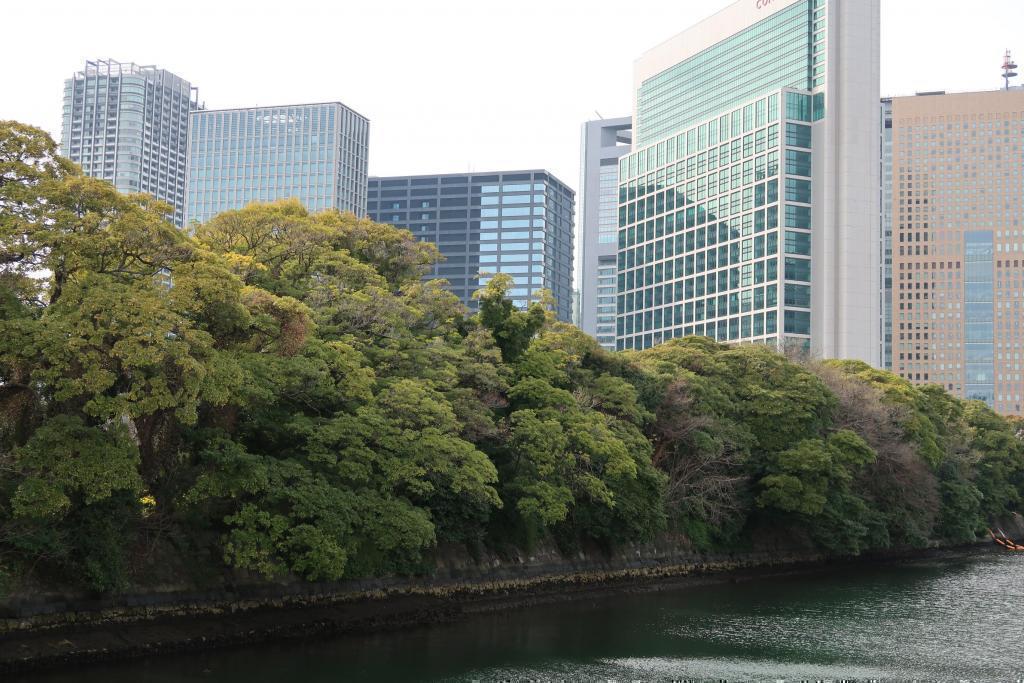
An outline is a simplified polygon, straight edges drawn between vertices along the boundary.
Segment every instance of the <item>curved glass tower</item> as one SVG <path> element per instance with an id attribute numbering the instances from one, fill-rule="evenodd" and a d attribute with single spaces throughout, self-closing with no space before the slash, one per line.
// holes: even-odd
<path id="1" fill-rule="evenodd" d="M 129 193 L 144 192 L 174 206 L 173 220 L 180 228 L 184 223 L 187 147 L 189 112 L 198 106 L 196 89 L 187 81 L 166 70 L 110 60 L 87 61 L 84 69 L 65 81 L 61 153 L 81 165 L 86 175 L 110 181 L 119 191 Z"/>

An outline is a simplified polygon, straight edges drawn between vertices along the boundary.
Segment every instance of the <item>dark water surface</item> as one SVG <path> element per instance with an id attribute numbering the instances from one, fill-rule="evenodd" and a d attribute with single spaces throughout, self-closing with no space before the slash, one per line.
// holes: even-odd
<path id="1" fill-rule="evenodd" d="M 26 680 L 55 683 L 135 683 L 203 680 L 230 683 L 285 681 L 499 681 L 503 680 L 656 681 L 686 678 L 743 680 L 814 679 L 920 679 L 1019 681 L 1024 678 L 1024 555 L 1004 554 L 867 568 L 851 566 L 810 575 L 760 579 L 746 583 L 687 588 L 668 592 L 610 597 L 471 617 L 457 623 L 386 634 L 287 643 L 212 653 L 158 657 L 129 664 L 81 668 L 74 671 L 35 676 Z"/>

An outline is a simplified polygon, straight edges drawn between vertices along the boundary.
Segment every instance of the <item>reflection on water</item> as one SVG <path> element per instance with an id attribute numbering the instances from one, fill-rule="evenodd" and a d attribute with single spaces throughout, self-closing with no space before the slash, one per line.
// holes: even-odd
<path id="1" fill-rule="evenodd" d="M 1021 680 L 1024 676 L 1024 556 L 1005 554 L 961 560 L 886 566 L 882 568 L 848 567 L 826 573 L 583 601 L 473 617 L 457 623 L 396 633 L 281 644 L 254 649 L 158 658 L 140 662 L 34 677 L 33 681 L 91 683 L 165 682 L 203 679 L 228 682 L 295 681 L 495 681 L 499 680 L 656 681 L 689 678 L 742 680 L 901 679 Z"/>

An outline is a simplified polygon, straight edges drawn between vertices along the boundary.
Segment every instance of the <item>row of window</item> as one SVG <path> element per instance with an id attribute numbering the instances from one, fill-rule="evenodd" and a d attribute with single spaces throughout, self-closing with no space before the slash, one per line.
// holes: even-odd
<path id="1" fill-rule="evenodd" d="M 778 259 L 771 258 L 766 260 L 714 272 L 709 274 L 691 275 L 667 284 L 655 278 L 650 282 L 643 283 L 645 271 L 635 271 L 636 279 L 629 274 L 619 275 L 618 313 L 628 313 L 648 307 L 682 302 L 714 294 L 724 295 L 730 291 L 779 280 Z M 783 258 L 783 277 L 791 283 L 811 283 L 811 262 L 807 259 Z M 786 298 L 787 305 L 802 307 L 809 301 L 809 287 L 794 284 L 792 294 Z"/>
<path id="2" fill-rule="evenodd" d="M 756 314 L 712 322 L 686 326 L 679 324 L 674 326 L 668 325 L 656 331 L 636 334 L 625 332 L 626 325 L 617 330 L 618 337 L 616 347 L 620 350 L 649 348 L 654 345 L 676 338 L 694 336 L 704 336 L 723 342 L 736 342 L 741 341 L 778 345 L 778 311 L 769 311 L 763 314 Z M 785 334 L 804 335 L 804 337 L 787 337 L 781 344 L 803 349 L 809 349 L 809 343 L 810 317 L 806 312 L 791 311 L 784 318 L 784 329 L 789 331 Z"/>
<path id="3" fill-rule="evenodd" d="M 557 191 L 556 186 L 549 186 L 544 183 L 516 183 L 500 185 L 470 185 L 463 183 L 453 185 L 447 184 L 437 187 L 436 182 L 429 187 L 407 187 L 402 181 L 401 189 L 396 189 L 397 186 L 386 184 L 390 181 L 383 181 L 375 178 L 370 180 L 371 197 L 376 198 L 379 189 L 381 197 L 435 196 L 439 193 L 445 195 L 472 194 L 525 193 L 551 191 L 551 196 L 571 199 L 574 194 L 570 191 Z"/>

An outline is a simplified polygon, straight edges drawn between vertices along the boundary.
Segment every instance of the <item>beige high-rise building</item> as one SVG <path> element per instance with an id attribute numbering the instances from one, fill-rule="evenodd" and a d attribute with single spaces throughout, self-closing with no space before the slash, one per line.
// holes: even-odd
<path id="1" fill-rule="evenodd" d="M 1014 89 L 988 92 L 923 94 L 892 99 L 892 343 L 893 371 L 919 384 L 939 384 L 957 396 L 985 401 L 1002 414 L 1021 414 L 1024 404 L 1022 306 L 1024 302 L 1024 232 L 1021 197 L 1024 186 L 1024 90 Z"/>

